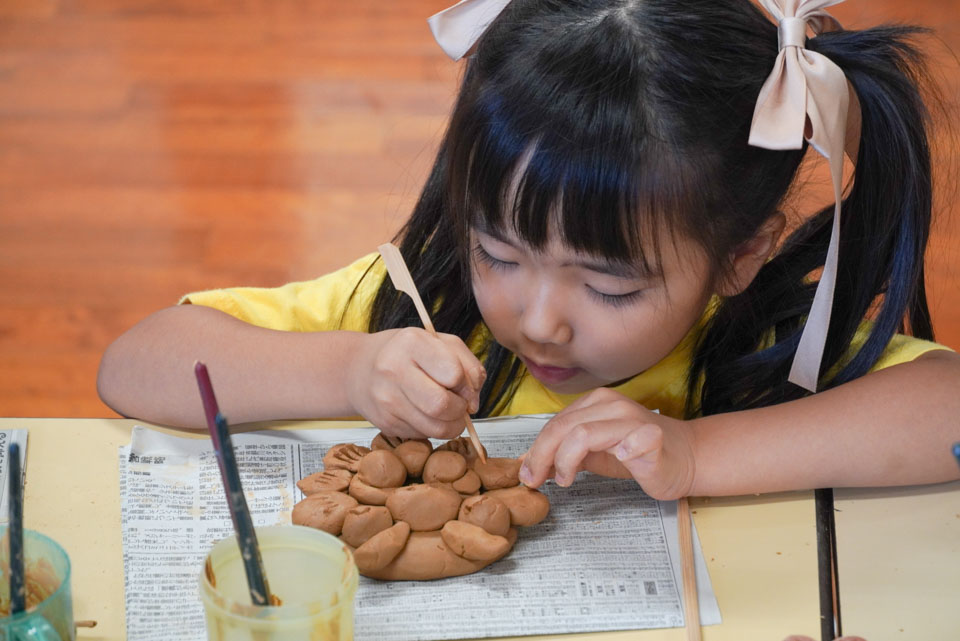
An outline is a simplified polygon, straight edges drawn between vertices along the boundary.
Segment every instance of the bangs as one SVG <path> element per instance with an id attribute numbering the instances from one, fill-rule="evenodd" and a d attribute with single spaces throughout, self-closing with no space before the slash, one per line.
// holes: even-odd
<path id="1" fill-rule="evenodd" d="M 448 133 L 449 208 L 464 246 L 471 226 L 514 234 L 533 249 L 544 249 L 552 234 L 574 251 L 637 267 L 650 274 L 660 274 L 660 239 L 687 235 L 701 243 L 703 232 L 689 224 L 706 205 L 697 196 L 706 192 L 694 184 L 707 173 L 694 165 L 703 161 L 695 154 L 677 152 L 687 147 L 660 135 L 659 121 L 651 116 L 650 105 L 657 99 L 641 99 L 648 90 L 645 76 L 631 58 L 616 50 L 627 38 L 613 34 L 599 37 L 593 31 L 604 26 L 595 24 L 582 39 L 568 33 L 553 50 L 530 53 L 538 64 L 502 65 L 478 57 L 470 61 L 463 87 Z"/>

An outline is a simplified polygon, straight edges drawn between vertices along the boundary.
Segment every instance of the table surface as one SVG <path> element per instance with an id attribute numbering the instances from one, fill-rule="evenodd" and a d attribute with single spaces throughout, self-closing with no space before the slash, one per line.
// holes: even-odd
<path id="1" fill-rule="evenodd" d="M 876 641 L 887 639 L 949 639 L 960 627 L 960 608 L 955 607 L 960 583 L 960 482 L 930 487 L 837 491 L 837 512 L 839 573 L 844 631 Z M 125 639 L 122 548 L 118 480 L 117 447 L 128 444 L 132 427 L 142 421 L 115 419 L 52 419 L 2 418 L 0 429 L 28 429 L 25 495 L 25 526 L 42 531 L 64 545 L 72 561 L 75 619 L 96 619 L 97 628 L 79 630 L 78 639 Z M 778 641 L 793 633 L 819 638 L 816 544 L 813 492 L 793 492 L 757 496 L 692 499 L 691 507 L 724 623 L 703 628 L 704 641 Z M 567 635 L 563 638 L 617 640 L 654 639 L 670 641 L 687 639 L 683 629 Z M 235 429 L 303 429 L 365 425 L 360 423 L 310 421 L 244 425 Z M 156 427 L 162 431 L 182 435 L 199 434 Z"/>

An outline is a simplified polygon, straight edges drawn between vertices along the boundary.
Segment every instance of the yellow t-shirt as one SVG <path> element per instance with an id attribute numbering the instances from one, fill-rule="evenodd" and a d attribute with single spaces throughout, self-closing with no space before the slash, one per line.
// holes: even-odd
<path id="1" fill-rule="evenodd" d="M 334 330 L 367 331 L 370 308 L 386 272 L 378 254 L 370 254 L 341 269 L 311 281 L 295 282 L 274 288 L 233 288 L 192 293 L 180 301 L 216 308 L 251 324 L 270 329 L 308 332 Z M 658 409 L 666 416 L 683 417 L 687 390 L 686 377 L 692 360 L 693 336 L 692 332 L 669 355 L 652 367 L 613 389 L 651 409 Z M 512 398 L 499 414 L 508 415 L 558 412 L 578 398 L 580 394 L 563 395 L 552 392 L 531 376 L 524 375 Z M 894 336 L 872 371 L 913 360 L 925 352 L 950 348 L 931 342 L 899 334 Z M 854 341 L 859 344 L 867 337 L 863 331 Z M 478 353 L 479 340 L 471 348 Z"/>

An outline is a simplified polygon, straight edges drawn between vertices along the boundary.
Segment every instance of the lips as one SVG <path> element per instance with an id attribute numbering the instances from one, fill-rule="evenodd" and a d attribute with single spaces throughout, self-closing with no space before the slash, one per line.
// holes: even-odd
<path id="1" fill-rule="evenodd" d="M 580 368 L 572 368 L 558 367 L 540 364 L 526 357 L 521 357 L 521 359 L 531 374 L 540 381 L 547 384 L 558 384 L 568 380 L 580 372 Z"/>

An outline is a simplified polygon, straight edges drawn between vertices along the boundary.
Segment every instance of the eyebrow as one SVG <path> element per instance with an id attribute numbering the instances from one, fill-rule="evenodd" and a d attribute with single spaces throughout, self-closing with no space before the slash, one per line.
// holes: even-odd
<path id="1" fill-rule="evenodd" d="M 627 279 L 650 279 L 659 275 L 659 271 L 640 264 L 640 265 L 619 261 L 606 260 L 586 256 L 564 264 L 564 266 L 574 265 L 599 273 Z M 481 220 L 471 225 L 473 229 L 509 246 L 520 249 L 514 240 L 504 235 L 500 230 L 489 227 L 486 222 Z"/>

